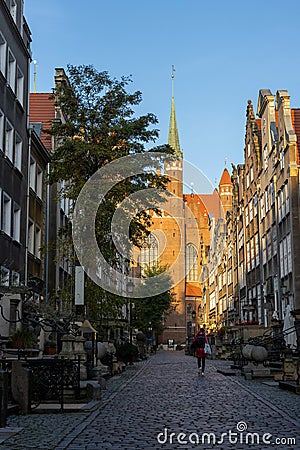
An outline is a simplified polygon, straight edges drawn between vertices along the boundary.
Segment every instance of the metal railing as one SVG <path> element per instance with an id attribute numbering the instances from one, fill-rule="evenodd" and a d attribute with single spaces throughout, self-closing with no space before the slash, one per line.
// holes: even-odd
<path id="1" fill-rule="evenodd" d="M 44 359 L 26 360 L 26 367 L 31 370 L 31 390 L 30 395 L 32 408 L 39 406 L 43 402 L 56 402 L 60 403 L 60 408 L 63 412 L 65 401 L 66 391 L 70 389 L 76 400 L 80 398 L 80 359 L 76 360 L 66 359 L 52 359 Z"/>

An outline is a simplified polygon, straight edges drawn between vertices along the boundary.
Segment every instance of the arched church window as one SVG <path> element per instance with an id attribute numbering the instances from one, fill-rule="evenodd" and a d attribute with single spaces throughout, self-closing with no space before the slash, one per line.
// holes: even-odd
<path id="1" fill-rule="evenodd" d="M 151 267 L 156 265 L 158 261 L 158 241 L 156 237 L 151 233 L 150 233 L 147 238 L 145 238 L 143 243 L 142 246 L 140 256 L 140 262 L 142 273 L 142 275 L 147 266 Z"/>
<path id="2" fill-rule="evenodd" d="M 191 282 L 194 281 L 194 282 L 199 281 L 198 278 L 198 253 L 196 247 L 192 244 L 190 243 L 186 245 L 186 280 Z"/>

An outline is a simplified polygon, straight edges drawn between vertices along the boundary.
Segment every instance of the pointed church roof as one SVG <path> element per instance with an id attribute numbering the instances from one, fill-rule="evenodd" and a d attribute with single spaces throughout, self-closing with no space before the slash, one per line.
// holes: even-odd
<path id="1" fill-rule="evenodd" d="M 200 286 L 199 283 L 195 284 L 190 283 L 186 283 L 186 297 L 201 297 L 202 295 L 202 291 Z"/>
<path id="2" fill-rule="evenodd" d="M 219 194 L 216 188 L 213 192 L 212 194 L 198 194 L 203 202 L 210 215 L 211 215 L 216 219 L 223 217 L 223 215 L 221 203 Z"/>
<path id="3" fill-rule="evenodd" d="M 171 110 L 170 119 L 169 130 L 168 143 L 175 151 L 176 156 L 180 157 L 181 158 L 182 157 L 182 153 L 180 147 L 179 137 L 177 124 L 176 117 L 175 105 L 174 96 L 174 71 L 172 74 L 172 95 Z"/>
<path id="4" fill-rule="evenodd" d="M 232 184 L 231 177 L 227 169 L 228 168 L 224 168 L 224 170 L 220 181 L 219 186 L 224 185 Z"/>

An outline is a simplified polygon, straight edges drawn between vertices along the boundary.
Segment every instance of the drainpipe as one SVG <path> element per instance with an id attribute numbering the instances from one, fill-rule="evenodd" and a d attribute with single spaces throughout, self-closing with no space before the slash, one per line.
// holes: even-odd
<path id="1" fill-rule="evenodd" d="M 50 187 L 49 183 L 47 183 L 46 188 L 46 214 L 45 235 L 46 252 L 45 259 L 45 283 L 46 287 L 45 292 L 45 298 L 47 303 L 49 299 L 49 241 L 50 209 Z M 50 168 L 50 163 L 48 163 L 47 166 L 47 177 L 49 180 Z"/>
<path id="2" fill-rule="evenodd" d="M 25 226 L 25 256 L 24 277 L 24 283 L 26 287 L 28 283 L 28 256 L 29 232 L 28 228 L 29 216 L 29 209 L 30 187 L 30 161 L 31 155 L 32 135 L 32 131 L 30 127 L 29 129 L 28 153 L 27 168 L 27 178 L 26 199 L 26 205 Z"/>

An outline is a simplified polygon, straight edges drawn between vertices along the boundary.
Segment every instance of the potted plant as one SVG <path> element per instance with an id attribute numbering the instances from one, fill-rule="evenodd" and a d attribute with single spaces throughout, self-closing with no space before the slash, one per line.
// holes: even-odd
<path id="1" fill-rule="evenodd" d="M 138 347 L 135 345 L 128 342 L 124 342 L 126 343 L 118 344 L 116 347 L 116 356 L 119 362 L 120 361 L 126 363 L 136 361 L 138 357 Z"/>
<path id="2" fill-rule="evenodd" d="M 30 349 L 34 347 L 36 342 L 35 337 L 32 331 L 25 327 L 24 327 L 17 329 L 13 335 L 11 337 L 11 347 L 17 349 Z"/>
<path id="3" fill-rule="evenodd" d="M 49 340 L 51 341 L 46 341 L 44 347 L 44 354 L 47 355 L 52 355 L 56 354 L 57 350 L 57 345 L 55 341 L 53 341 Z"/>

